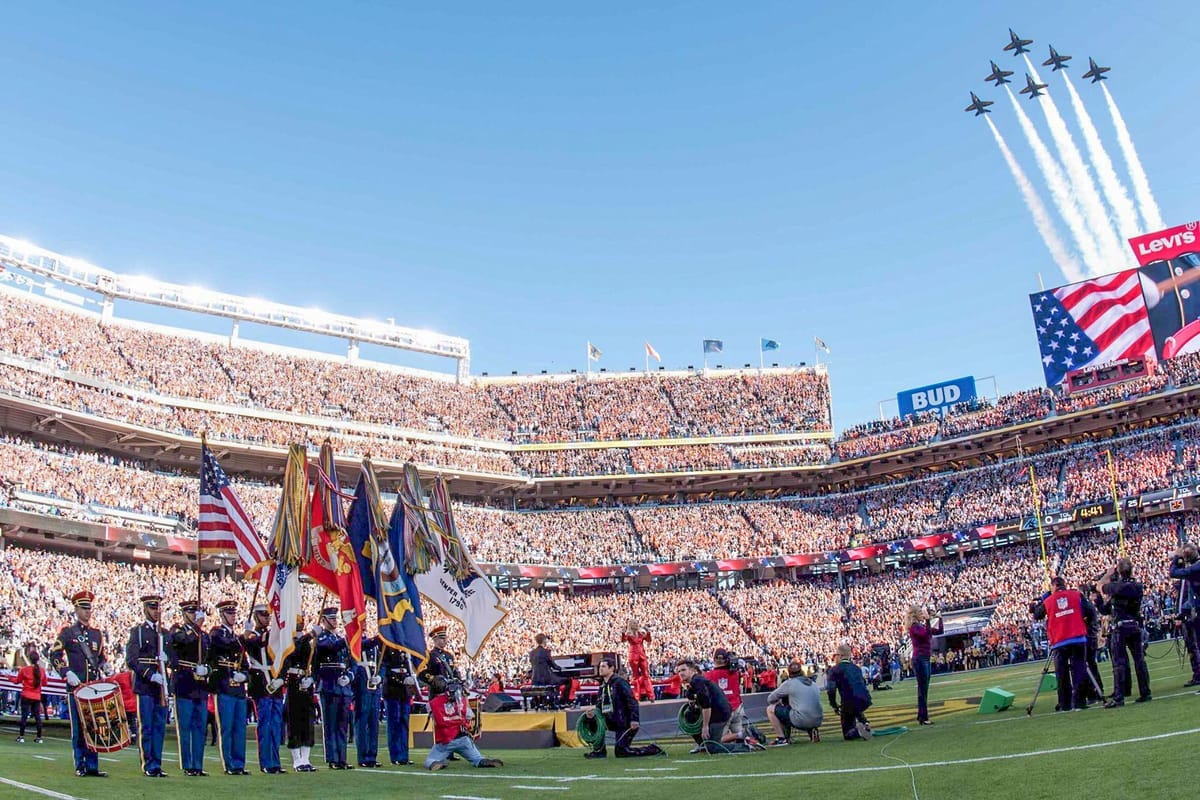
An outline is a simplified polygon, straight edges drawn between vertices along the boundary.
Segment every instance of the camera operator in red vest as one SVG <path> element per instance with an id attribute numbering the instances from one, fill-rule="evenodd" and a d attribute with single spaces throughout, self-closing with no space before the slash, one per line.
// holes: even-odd
<path id="1" fill-rule="evenodd" d="M 1055 577 L 1052 583 L 1052 592 L 1033 604 L 1031 611 L 1035 619 L 1045 619 L 1048 639 L 1055 659 L 1055 668 L 1058 686 L 1058 711 L 1083 710 L 1087 704 L 1087 640 L 1089 624 L 1097 618 L 1096 608 L 1076 589 L 1068 589 L 1063 578 Z"/>

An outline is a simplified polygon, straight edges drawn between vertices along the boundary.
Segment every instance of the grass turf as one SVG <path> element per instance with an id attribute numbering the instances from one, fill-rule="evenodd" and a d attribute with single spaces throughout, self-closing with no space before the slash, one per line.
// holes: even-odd
<path id="1" fill-rule="evenodd" d="M 440 773 L 428 773 L 417 766 L 309 774 L 222 776 L 216 747 L 205 750 L 209 778 L 182 778 L 171 732 L 165 747 L 169 780 L 142 778 L 135 748 L 102 758 L 108 780 L 75 778 L 69 744 L 62 729 L 52 729 L 44 745 L 14 743 L 15 729 L 5 724 L 0 741 L 0 798 L 60 797 L 90 800 L 171 799 L 239 793 L 285 794 L 291 800 L 345 796 L 360 798 L 512 798 L 549 795 L 570 798 L 611 798 L 614 794 L 699 800 L 750 791 L 756 795 L 851 792 L 860 797 L 945 797 L 1088 798 L 1114 796 L 1185 797 L 1196 791 L 1188 764 L 1200 738 L 1200 697 L 1182 686 L 1191 670 L 1178 659 L 1173 642 L 1152 646 L 1150 663 L 1154 702 L 1117 709 L 1054 714 L 1055 693 L 1043 692 L 1032 719 L 1025 715 L 1042 663 L 934 677 L 930 693 L 933 727 L 916 727 L 914 714 L 915 682 L 903 681 L 895 690 L 877 693 L 869 716 L 875 728 L 908 724 L 910 732 L 859 742 L 842 742 L 833 714 L 827 713 L 821 744 L 799 743 L 761 753 L 722 756 L 688 755 L 690 740 L 665 741 L 666 757 L 588 760 L 576 749 L 484 752 L 505 761 L 503 770 L 474 770 L 457 761 Z M 996 715 L 978 715 L 973 701 L 994 685 L 1016 693 L 1013 709 Z M 1100 664 L 1106 687 L 1111 686 L 1111 667 Z M 250 742 L 248 768 L 254 769 L 254 742 Z M 319 743 L 312 756 L 314 764 L 322 763 Z"/>

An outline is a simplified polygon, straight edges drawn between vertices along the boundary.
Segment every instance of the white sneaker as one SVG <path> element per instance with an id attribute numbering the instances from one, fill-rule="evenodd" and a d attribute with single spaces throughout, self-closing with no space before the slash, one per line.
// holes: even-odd
<path id="1" fill-rule="evenodd" d="M 17 743 L 23 743 L 25 742 L 25 738 L 23 736 L 19 736 L 15 739 Z"/>
<path id="2" fill-rule="evenodd" d="M 865 740 L 870 740 L 872 737 L 872 731 L 868 722 L 856 722 L 855 727 L 861 738 Z"/>

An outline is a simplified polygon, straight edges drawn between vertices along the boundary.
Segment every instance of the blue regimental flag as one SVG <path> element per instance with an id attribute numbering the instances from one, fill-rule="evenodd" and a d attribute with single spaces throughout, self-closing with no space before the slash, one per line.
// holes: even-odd
<path id="1" fill-rule="evenodd" d="M 761 349 L 763 352 L 777 350 L 779 349 L 780 345 L 778 341 L 766 338 L 761 338 Z"/>
<path id="2" fill-rule="evenodd" d="M 703 342 L 703 352 L 706 354 L 718 354 L 723 352 L 723 340 L 705 339 Z"/>
<path id="3" fill-rule="evenodd" d="M 347 533 L 354 551 L 365 595 L 375 598 L 379 636 L 386 646 L 403 651 L 412 656 L 416 669 L 421 670 L 426 660 L 426 640 L 420 598 L 412 577 L 404 571 L 403 512 L 402 505 L 398 503 L 389 520 L 380 498 L 377 481 L 369 459 L 365 459 L 350 509 L 347 525 Z"/>

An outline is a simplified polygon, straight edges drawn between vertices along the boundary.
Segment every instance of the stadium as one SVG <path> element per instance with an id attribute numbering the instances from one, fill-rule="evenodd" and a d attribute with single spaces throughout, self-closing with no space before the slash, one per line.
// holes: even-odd
<path id="1" fill-rule="evenodd" d="M 231 287 L 239 264 L 212 269 L 225 286 L 189 286 L 183 270 L 98 265 L 0 230 L 0 797 L 87 800 L 201 797 L 235 783 L 264 796 L 509 800 L 549 793 L 587 799 L 628 790 L 647 797 L 841 793 L 873 797 L 1172 797 L 1190 794 L 1200 676 L 1200 552 L 1200 332 L 1198 223 L 1167 228 L 1113 96 L 1100 84 L 1127 174 L 1118 176 L 1074 83 L 1063 77 L 1085 148 L 1075 145 L 1022 38 L 1010 28 L 1007 50 L 1027 68 L 1025 90 L 1003 88 L 1015 71 L 991 63 L 995 90 L 1006 92 L 1068 240 L 977 93 L 966 110 L 985 119 L 1063 284 L 1028 293 L 1000 284 L 1030 314 L 1044 384 L 985 395 L 973 376 L 896 392 L 897 415 L 835 424 L 835 401 L 847 376 L 817 336 L 812 364 L 781 357 L 779 341 L 761 338 L 757 365 L 724 353 L 724 341 L 704 338 L 699 364 L 669 368 L 647 340 L 643 368 L 617 369 L 590 340 L 579 369 L 480 372 L 472 338 L 422 327 L 416 301 L 385 322 L 289 304 L 289 286 L 264 299 Z M 535 308 L 544 288 L 530 283 L 511 298 L 556 321 L 576 307 Z M 991 341 L 947 328 L 937 334 L 969 340 L 977 363 L 989 363 Z M 1024 93 L 1045 110 L 1049 146 L 1024 111 Z M 1072 59 L 1050 47 L 1052 73 Z M 1111 70 L 1088 58 L 1093 84 Z M 816 704 L 816 717 L 801 715 L 800 695 Z"/>

